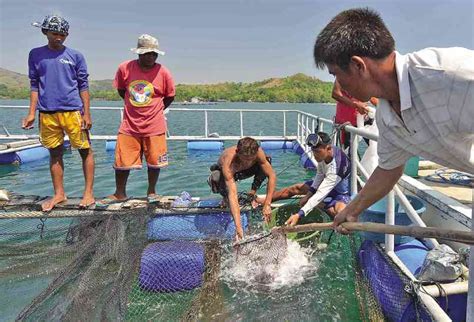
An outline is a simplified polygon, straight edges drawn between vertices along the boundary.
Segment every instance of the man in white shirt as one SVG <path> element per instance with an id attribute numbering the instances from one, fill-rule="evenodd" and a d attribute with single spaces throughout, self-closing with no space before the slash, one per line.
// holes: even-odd
<path id="1" fill-rule="evenodd" d="M 419 155 L 442 165 L 474 174 L 474 51 L 462 48 L 429 48 L 403 56 L 395 51 L 395 43 L 379 14 L 368 8 L 342 11 L 318 35 L 314 48 L 315 63 L 318 68 L 327 67 L 329 71 L 349 94 L 363 102 L 374 96 L 380 99 L 376 115 L 379 132 L 378 150 L 379 164 L 364 187 L 353 201 L 334 218 L 334 226 L 339 232 L 348 233 L 340 224 L 346 221 L 357 221 L 360 213 L 388 193 L 402 175 L 405 163 L 412 155 Z"/>
<path id="2" fill-rule="evenodd" d="M 305 195 L 300 201 L 301 209 L 287 220 L 285 224 L 296 225 L 300 219 L 309 213 L 316 207 L 323 208 L 327 213 L 333 217 L 345 207 L 350 200 L 348 176 L 350 172 L 350 162 L 346 154 L 338 147 L 332 145 L 330 136 L 323 132 L 317 132 L 309 135 L 306 140 L 307 145 L 311 147 L 313 155 L 318 163 L 316 175 L 313 180 L 291 186 L 275 192 L 272 196 L 272 201 L 290 198 L 295 195 Z M 263 203 L 266 198 L 257 198 L 257 203 Z"/>

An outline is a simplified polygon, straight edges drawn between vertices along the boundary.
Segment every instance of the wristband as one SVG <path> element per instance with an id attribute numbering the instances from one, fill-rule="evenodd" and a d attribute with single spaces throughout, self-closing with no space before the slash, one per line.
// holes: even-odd
<path id="1" fill-rule="evenodd" d="M 298 214 L 300 218 L 304 217 L 305 215 L 304 211 L 303 210 L 299 210 L 297 214 Z"/>

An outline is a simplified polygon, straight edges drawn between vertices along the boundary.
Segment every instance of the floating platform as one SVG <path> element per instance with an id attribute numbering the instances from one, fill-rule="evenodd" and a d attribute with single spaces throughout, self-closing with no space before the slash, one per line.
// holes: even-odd
<path id="1" fill-rule="evenodd" d="M 138 198 L 131 198 L 122 202 L 115 202 L 105 205 L 98 203 L 90 206 L 85 209 L 79 207 L 82 198 L 70 198 L 66 201 L 56 205 L 50 212 L 43 212 L 41 206 L 44 201 L 52 197 L 48 196 L 24 195 L 13 193 L 8 193 L 8 200 L 0 200 L 0 210 L 5 212 L 0 212 L 0 219 L 7 218 L 28 218 L 49 217 L 53 218 L 70 217 L 78 217 L 116 214 L 117 215 L 138 215 L 147 213 L 150 214 L 180 214 L 219 213 L 228 212 L 229 208 L 224 208 L 219 205 L 221 200 L 217 199 L 192 198 L 192 202 L 185 206 L 173 206 L 173 203 L 179 196 L 161 196 L 155 199 L 150 203 L 146 197 Z M 242 211 L 250 210 L 250 206 L 241 207 Z M 99 201 L 102 198 L 95 198 Z"/>

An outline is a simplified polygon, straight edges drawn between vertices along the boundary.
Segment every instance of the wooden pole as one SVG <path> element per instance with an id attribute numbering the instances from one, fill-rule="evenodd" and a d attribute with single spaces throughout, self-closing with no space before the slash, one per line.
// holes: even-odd
<path id="1" fill-rule="evenodd" d="M 412 237 L 423 238 L 436 238 L 459 242 L 471 245 L 474 245 L 474 232 L 462 231 L 448 229 L 428 227 L 409 226 L 389 225 L 376 223 L 346 222 L 341 225 L 346 229 L 354 231 L 364 231 L 388 234 L 412 236 Z M 275 228 L 285 233 L 315 231 L 328 230 L 333 229 L 332 223 L 316 223 L 293 226 L 283 226 Z"/>

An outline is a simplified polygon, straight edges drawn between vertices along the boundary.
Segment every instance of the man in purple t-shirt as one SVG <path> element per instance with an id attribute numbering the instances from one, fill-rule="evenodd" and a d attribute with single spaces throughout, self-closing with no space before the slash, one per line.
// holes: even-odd
<path id="1" fill-rule="evenodd" d="M 64 168 L 63 161 L 63 152 L 64 134 L 68 135 L 72 147 L 78 149 L 82 159 L 85 182 L 85 188 L 82 200 L 79 206 L 85 208 L 95 203 L 93 194 L 94 160 L 89 138 L 89 130 L 92 125 L 90 113 L 90 104 L 87 67 L 83 55 L 77 51 L 62 45 L 68 35 L 69 24 L 64 18 L 55 15 L 45 17 L 42 24 L 34 22 L 34 26 L 40 27 L 49 42 L 46 46 L 35 48 L 30 51 L 28 63 L 31 88 L 29 113 L 22 123 L 23 129 L 31 129 L 34 122 L 36 109 L 39 111 L 40 140 L 44 147 L 48 148 L 50 153 L 50 169 L 54 190 L 54 196 L 42 204 L 43 211 L 49 211 L 57 204 L 67 200 L 64 190 L 63 179 Z"/>

